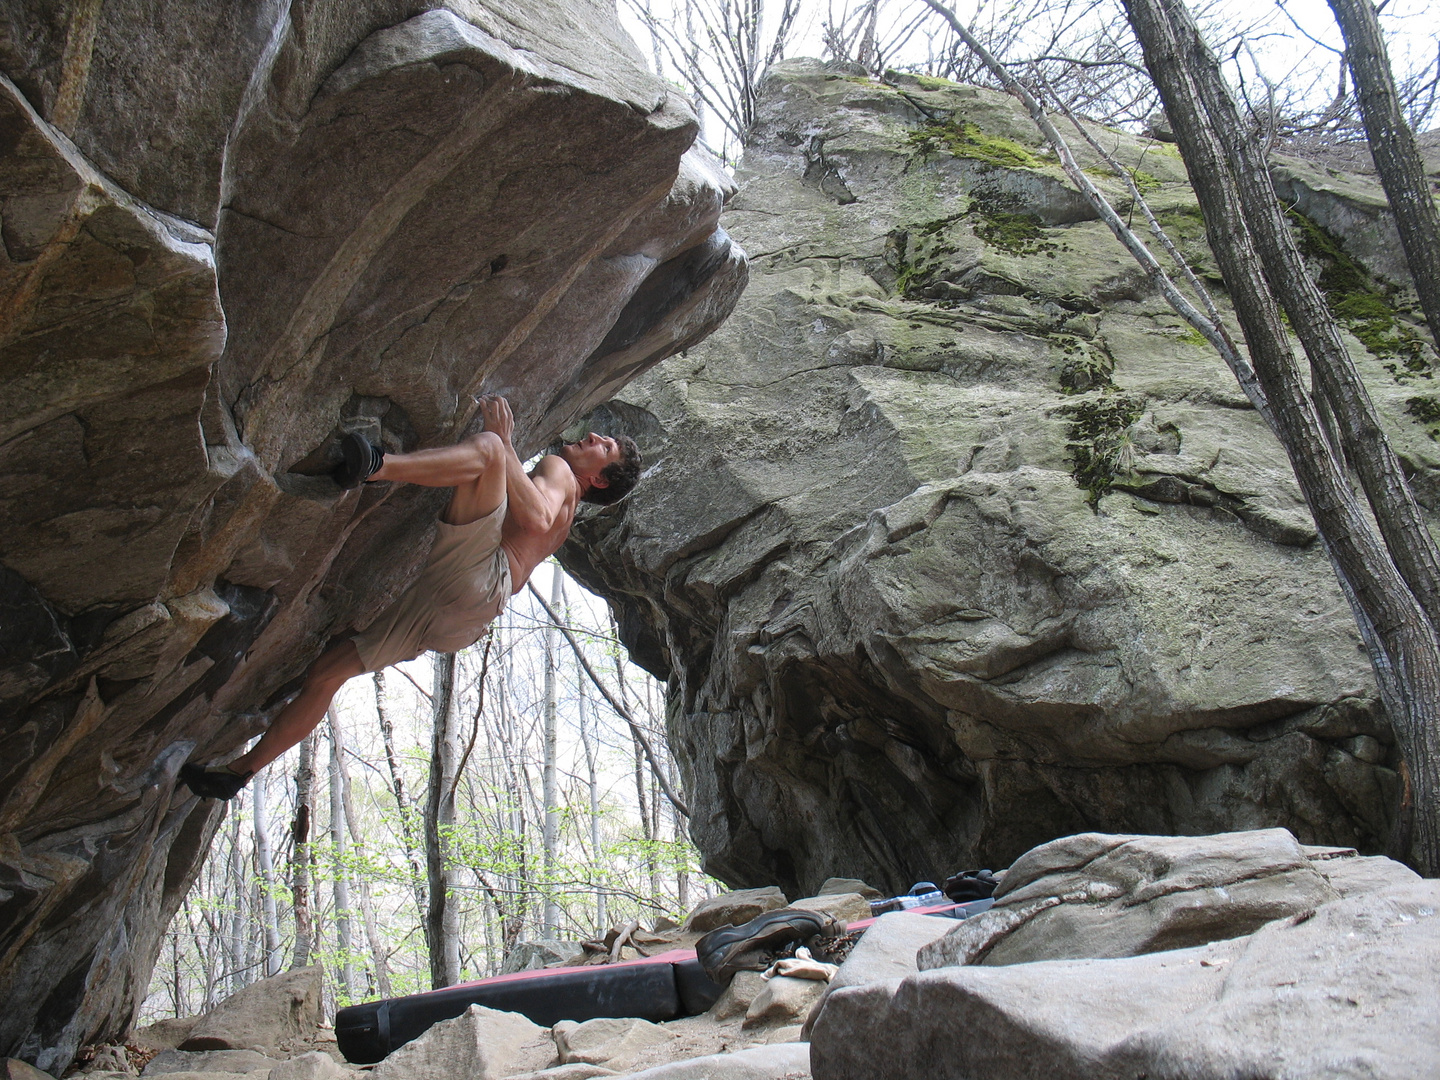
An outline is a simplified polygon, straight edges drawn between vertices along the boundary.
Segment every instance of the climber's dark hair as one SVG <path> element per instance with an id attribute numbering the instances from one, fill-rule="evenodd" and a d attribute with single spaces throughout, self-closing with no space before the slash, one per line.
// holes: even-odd
<path id="1" fill-rule="evenodd" d="M 633 439 L 625 435 L 614 436 L 622 451 L 621 460 L 607 465 L 601 472 L 607 483 L 605 487 L 591 486 L 582 497 L 583 501 L 601 505 L 610 505 L 617 502 L 633 489 L 640 476 L 642 465 L 640 451 Z"/>

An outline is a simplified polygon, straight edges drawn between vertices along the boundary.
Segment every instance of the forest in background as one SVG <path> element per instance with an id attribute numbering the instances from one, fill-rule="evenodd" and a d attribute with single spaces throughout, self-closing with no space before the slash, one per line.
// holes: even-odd
<path id="1" fill-rule="evenodd" d="M 553 959 L 524 943 L 600 939 L 612 925 L 677 919 L 717 887 L 700 873 L 683 815 L 666 794 L 680 784 L 665 746 L 663 685 L 627 660 L 605 606 L 569 579 L 552 559 L 535 577 L 546 603 L 522 589 L 482 641 L 458 654 L 435 654 L 349 682 L 316 732 L 262 773 L 231 803 L 199 878 L 166 934 L 139 1022 L 197 1014 L 257 979 L 312 962 L 325 967 L 326 1013 L 350 1003 L 412 993 Z"/>

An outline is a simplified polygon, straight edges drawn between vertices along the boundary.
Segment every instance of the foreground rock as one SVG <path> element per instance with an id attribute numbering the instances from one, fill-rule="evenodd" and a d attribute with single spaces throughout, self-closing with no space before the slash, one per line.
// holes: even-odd
<path id="1" fill-rule="evenodd" d="M 1440 1023 L 1431 1003 L 1440 987 L 1440 880 L 1422 880 L 1402 866 L 1333 849 L 1302 849 L 1281 830 L 1194 838 L 1081 835 L 1044 845 L 1021 858 L 1004 876 L 996 906 L 941 936 L 927 935 L 924 916 L 886 915 L 861 941 L 839 973 L 810 1027 L 816 1080 L 880 1080 L 912 1076 L 1013 1078 L 1039 1076 L 1221 1080 L 1238 1076 L 1396 1078 L 1426 1074 Z"/>
<path id="2" fill-rule="evenodd" d="M 1341 896 L 1287 830 L 1276 829 L 1196 838 L 1083 834 L 1058 840 L 1027 853 L 1005 872 L 992 909 L 958 924 L 951 932 L 919 950 L 919 969 L 971 964 L 1004 965 L 1044 959 L 1130 956 L 1191 946 L 1251 934 L 1269 921 L 1290 916 L 1305 916 Z"/>
<path id="3" fill-rule="evenodd" d="M 1007 865 L 1035 844 L 1076 832 L 1195 834 L 1283 825 L 1304 842 L 1381 850 L 1391 834 L 1400 793 L 1392 735 L 1376 705 L 1368 660 L 1280 449 L 1215 355 L 1180 322 L 1065 179 L 1015 100 L 986 91 L 904 79 L 885 86 L 810 61 L 786 61 L 767 77 L 727 228 L 760 257 L 737 313 L 715 336 L 627 388 L 608 412 L 617 426 L 645 428 L 659 458 L 643 498 L 591 517 L 561 555 L 572 572 L 610 598 L 631 656 L 670 685 L 669 728 L 707 870 L 737 887 L 775 882 L 790 896 L 814 892 L 830 874 L 859 876 L 894 896 L 923 876 Z M 1181 161 L 1164 147 L 1120 132 L 1102 134 L 1124 166 L 1143 171 L 1157 211 L 1203 274 L 1213 272 Z M 1418 384 L 1396 381 L 1380 356 L 1347 339 L 1425 506 L 1440 507 L 1440 452 L 1406 407 Z M 1076 152 L 1115 199 L 1124 194 L 1081 145 Z"/>
<path id="4" fill-rule="evenodd" d="M 1403 1080 L 1433 1073 L 1440 1018 L 1433 1003 L 1440 988 L 1440 881 L 1423 881 L 1387 892 L 1323 905 L 1311 918 L 1278 920 L 1248 937 L 1195 948 L 1120 959 L 1040 962 L 1002 967 L 952 967 L 923 972 L 910 978 L 839 990 L 830 997 L 812 1033 L 812 1063 L 815 1080 L 887 1080 L 920 1075 L 938 1078 L 1057 1076 L 1207 1080 L 1253 1075 L 1285 1080 L 1324 1076 Z"/>
<path id="5" fill-rule="evenodd" d="M 140 1074 L 144 1077 L 164 1076 L 183 1072 L 190 1073 L 223 1073 L 242 1074 L 262 1070 L 270 1070 L 281 1063 L 276 1059 L 251 1049 L 227 1049 L 204 1052 L 190 1052 L 179 1050 L 164 1051 L 156 1055 L 144 1068 Z"/>
<path id="6" fill-rule="evenodd" d="M 286 1041 L 315 1034 L 320 1020 L 323 968 L 312 966 L 258 981 L 232 995 L 203 1017 L 180 1046 L 181 1051 L 244 1051 L 258 1049 L 273 1053 Z M 217 1066 L 215 1071 L 249 1071 L 227 1069 Z"/>
<path id="7" fill-rule="evenodd" d="M 633 1080 L 806 1080 L 810 1076 L 809 1065 L 810 1053 L 808 1044 L 791 1042 L 680 1061 L 631 1074 Z"/>
<path id="8" fill-rule="evenodd" d="M 113 1040 L 131 1023 L 166 925 L 189 887 L 221 812 L 173 785 L 181 764 L 230 758 L 259 731 L 330 636 L 364 625 L 411 580 L 425 556 L 440 492 L 374 487 L 342 495 L 326 478 L 341 432 L 358 429 L 391 450 L 451 443 L 472 425 L 476 393 L 504 391 L 514 402 L 520 451 L 529 455 L 647 366 L 698 341 L 727 315 L 745 281 L 745 257 L 715 225 L 732 185 L 715 162 L 692 146 L 698 126 L 689 105 L 647 70 L 608 2 L 574 0 L 536 8 L 505 1 L 320 0 L 302 5 L 169 0 L 157 3 L 21 0 L 6 7 L 0 39 L 4 251 L 0 271 L 5 390 L 0 402 L 0 873 L 7 899 L 0 917 L 0 1049 L 62 1074 L 78 1046 Z"/>
<path id="9" fill-rule="evenodd" d="M 540 1069 L 554 1062 L 554 1044 L 548 1031 L 518 1014 L 472 1005 L 459 1017 L 436 1024 L 418 1038 L 394 1051 L 370 1072 L 376 1080 L 454 1080 L 457 1076 L 481 1080 L 496 1080 L 513 1074 Z"/>

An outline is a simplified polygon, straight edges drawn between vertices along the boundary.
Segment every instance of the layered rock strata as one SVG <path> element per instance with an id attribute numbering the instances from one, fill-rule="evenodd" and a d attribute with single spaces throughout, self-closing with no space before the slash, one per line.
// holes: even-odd
<path id="1" fill-rule="evenodd" d="M 78 1045 L 122 1034 L 145 987 L 163 928 L 190 884 L 221 813 L 173 785 L 180 764 L 231 757 L 259 730 L 330 635 L 365 625 L 418 571 L 441 493 L 377 486 L 341 494 L 327 477 L 340 433 L 358 429 L 391 450 L 449 443 L 471 427 L 479 392 L 510 395 L 522 452 L 533 452 L 647 366 L 703 337 L 728 313 L 745 281 L 745 257 L 716 225 L 731 182 L 693 143 L 698 126 L 689 105 L 651 75 L 603 1 L 539 6 L 502 2 L 127 0 L 22 3 L 0 15 L 0 376 L 0 996 L 0 1049 L 61 1073 Z"/>
<path id="2" fill-rule="evenodd" d="M 985 91 L 909 77 L 884 84 L 798 60 L 769 75 L 727 226 L 754 254 L 753 284 L 722 331 L 633 384 L 608 409 L 608 423 L 641 432 L 655 463 L 628 503 L 593 515 L 562 554 L 569 568 L 609 598 L 632 657 L 669 683 L 668 723 L 707 870 L 737 887 L 776 882 L 789 894 L 813 891 L 828 874 L 850 874 L 894 891 L 969 866 L 1003 867 L 1034 844 L 1075 831 L 1194 833 L 1283 825 L 1305 841 L 1379 849 L 1392 834 L 1399 789 L 1392 736 L 1374 701 L 1369 665 L 1282 451 L 1208 346 L 1174 315 L 1063 175 L 1017 102 Z M 1409 404 L 1434 370 L 1434 351 L 1404 311 L 1404 286 L 1374 277 L 1347 251 L 1344 230 L 1376 219 L 1376 184 L 1292 162 L 1283 178 L 1306 193 L 1312 216 L 1296 218 L 1319 271 L 1337 261 L 1386 313 L 1386 326 L 1351 321 L 1349 341 L 1423 504 L 1436 508 L 1439 454 Z M 1091 128 L 1142 187 L 1187 259 L 1219 288 L 1181 160 L 1165 144 Z M 1080 161 L 1122 206 L 1129 198 L 1109 166 L 1076 137 Z"/>

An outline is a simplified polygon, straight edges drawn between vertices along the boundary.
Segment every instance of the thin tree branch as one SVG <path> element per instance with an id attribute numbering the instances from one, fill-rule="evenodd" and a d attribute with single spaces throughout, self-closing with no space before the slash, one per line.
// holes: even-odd
<path id="1" fill-rule="evenodd" d="M 626 723 L 639 743 L 667 798 L 677 811 L 688 819 L 690 815 L 687 805 L 670 784 L 660 768 L 654 749 L 638 723 L 628 709 L 620 702 L 599 677 L 584 654 L 575 638 L 563 624 L 551 607 L 532 583 L 527 582 L 527 587 L 533 596 L 563 635 L 584 671 L 612 708 Z"/>

